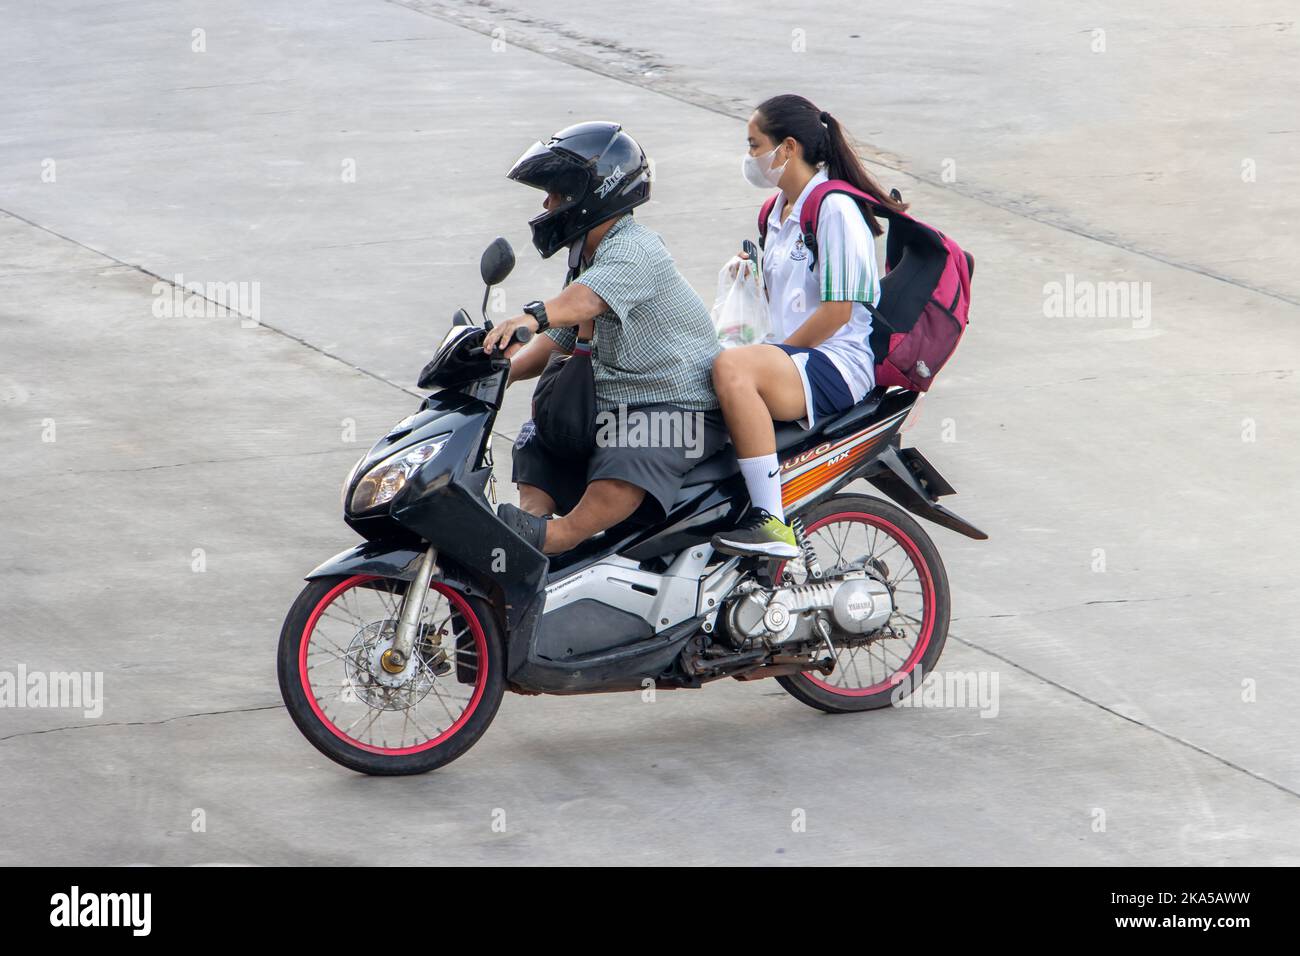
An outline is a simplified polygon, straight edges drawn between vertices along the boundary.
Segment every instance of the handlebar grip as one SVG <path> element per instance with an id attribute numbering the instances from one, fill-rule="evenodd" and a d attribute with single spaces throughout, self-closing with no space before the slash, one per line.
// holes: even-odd
<path id="1" fill-rule="evenodd" d="M 497 357 L 504 358 L 501 354 L 505 349 L 517 344 L 526 344 L 533 338 L 535 333 L 526 327 L 518 327 L 512 333 L 510 341 L 493 352 Z M 471 357 L 480 357 L 487 354 L 482 346 L 469 348 L 468 353 Z"/>

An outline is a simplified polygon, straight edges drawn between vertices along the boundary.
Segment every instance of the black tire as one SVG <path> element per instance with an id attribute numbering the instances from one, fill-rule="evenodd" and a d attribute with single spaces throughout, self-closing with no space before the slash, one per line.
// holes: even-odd
<path id="1" fill-rule="evenodd" d="M 837 515 L 867 516 L 866 524 L 876 521 L 889 525 L 908 538 L 923 562 L 933 590 L 933 622 L 924 646 L 919 655 L 912 651 L 897 672 L 898 678 L 888 677 L 893 683 L 874 693 L 835 692 L 816 672 L 777 677 L 777 682 L 791 695 L 805 704 L 829 713 L 849 713 L 878 709 L 892 705 L 896 684 L 910 677 L 920 665 L 923 674 L 931 673 L 941 654 L 946 641 L 950 610 L 950 593 L 945 569 L 936 547 L 916 520 L 897 506 L 880 499 L 863 495 L 836 495 L 800 515 L 809 535 Z M 925 582 L 918 566 L 918 579 L 924 600 Z M 860 689 L 867 692 L 876 684 Z M 900 541 L 906 552 L 908 545 Z"/>
<path id="2" fill-rule="evenodd" d="M 349 587 L 380 580 L 400 594 L 406 583 L 364 575 L 326 577 L 309 581 L 290 610 L 282 628 L 277 659 L 280 688 L 286 707 L 299 730 L 321 753 L 349 769 L 369 775 L 409 775 L 422 773 L 441 767 L 463 754 L 483 735 L 498 710 L 505 688 L 503 644 L 496 619 L 489 606 L 481 599 L 459 593 L 435 581 L 430 590 L 446 595 L 452 612 L 473 631 L 468 615 L 472 614 L 482 636 L 482 655 L 478 654 L 478 635 L 472 634 L 476 650 L 475 661 L 487 660 L 481 688 L 476 663 L 467 667 L 473 683 L 467 719 L 413 753 L 378 752 L 341 735 L 343 731 L 332 726 L 322 710 L 319 714 L 308 695 L 306 658 L 303 645 L 309 638 L 308 630 L 328 606 Z M 458 661 L 447 676 L 451 680 L 464 679 L 467 668 Z"/>

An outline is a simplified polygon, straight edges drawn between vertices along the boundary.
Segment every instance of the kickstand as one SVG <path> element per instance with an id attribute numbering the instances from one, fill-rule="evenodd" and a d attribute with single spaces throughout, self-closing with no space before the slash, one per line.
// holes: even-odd
<path id="1" fill-rule="evenodd" d="M 832 641 L 830 628 L 824 617 L 818 616 L 815 624 L 815 628 L 823 640 L 828 651 L 829 655 L 824 672 L 828 674 L 835 669 L 838 659 L 837 654 Z"/>

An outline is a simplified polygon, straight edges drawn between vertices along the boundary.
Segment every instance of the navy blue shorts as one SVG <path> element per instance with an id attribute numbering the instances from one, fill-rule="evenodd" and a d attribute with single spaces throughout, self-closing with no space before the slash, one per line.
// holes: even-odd
<path id="1" fill-rule="evenodd" d="M 811 403 L 806 427 L 811 427 L 818 420 L 843 412 L 855 404 L 851 391 L 840 373 L 831 360 L 822 352 L 814 348 L 776 344 L 790 356 L 802 355 L 806 356 L 803 362 L 795 361 L 805 385 L 806 401 Z"/>

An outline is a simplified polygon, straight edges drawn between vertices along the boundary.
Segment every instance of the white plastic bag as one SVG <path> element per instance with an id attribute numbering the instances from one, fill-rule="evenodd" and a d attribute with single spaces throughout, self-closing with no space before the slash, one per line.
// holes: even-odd
<path id="1" fill-rule="evenodd" d="M 712 320 L 720 345 L 725 348 L 771 341 L 772 337 L 767 301 L 757 262 L 737 256 L 728 261 L 719 272 L 717 296 L 712 309 Z"/>

